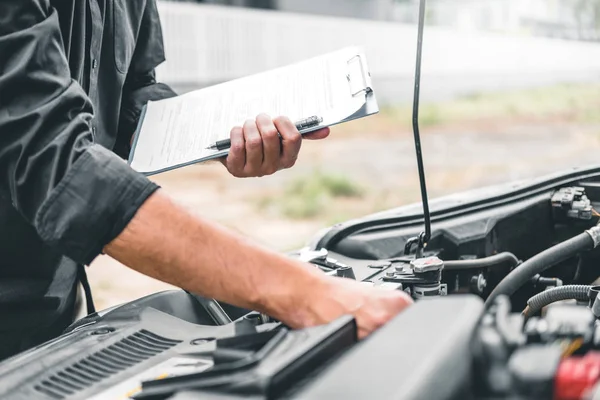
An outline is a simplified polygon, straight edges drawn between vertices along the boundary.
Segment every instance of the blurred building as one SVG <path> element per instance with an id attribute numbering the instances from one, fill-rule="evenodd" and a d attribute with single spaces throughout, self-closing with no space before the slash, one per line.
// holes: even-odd
<path id="1" fill-rule="evenodd" d="M 511 33 L 528 33 L 532 35 L 577 40 L 600 40 L 600 0 L 488 0 L 484 1 L 472 0 L 428 0 L 428 23 L 432 25 L 445 26 L 461 29 L 484 30 Z M 419 0 L 410 1 L 396 4 L 393 19 L 405 22 L 416 22 L 414 11 Z"/>
<path id="2" fill-rule="evenodd" d="M 428 0 L 427 9 L 427 22 L 431 25 L 451 27 L 463 30 L 483 30 L 510 33 L 527 33 L 539 36 L 578 40 L 600 40 L 600 0 Z M 410 23 L 416 22 L 419 0 L 179 0 L 199 3 L 227 5 L 324 15 Z"/>
<path id="3" fill-rule="evenodd" d="M 356 4 L 352 12 L 375 13 L 384 2 L 377 0 L 272 0 L 272 5 L 287 5 L 298 11 L 308 8 L 305 12 L 283 12 L 241 7 L 223 7 L 224 0 L 218 5 L 204 3 L 159 0 L 159 7 L 165 35 L 167 60 L 158 70 L 161 79 L 169 83 L 181 93 L 285 65 L 347 46 L 360 45 L 366 50 L 380 105 L 409 101 L 412 97 L 416 33 L 415 24 L 371 18 L 341 18 L 333 16 L 307 14 L 308 11 L 322 10 L 333 14 L 337 10 L 349 13 L 347 4 Z M 480 25 L 486 23 L 488 30 L 519 29 L 525 15 L 544 20 L 556 15 L 554 9 L 529 7 L 515 8 L 508 7 L 510 0 L 489 0 L 481 1 L 453 0 L 452 4 L 475 4 L 464 11 L 459 8 L 435 8 L 450 4 L 450 0 L 444 1 L 429 0 L 428 17 L 430 25 L 426 31 L 423 58 L 423 99 L 440 100 L 470 93 L 528 87 L 565 82 L 597 80 L 600 69 L 600 44 L 531 37 L 527 35 L 509 35 L 480 31 Z M 418 2 L 398 3 L 393 6 L 407 6 L 410 14 L 416 14 Z M 229 5 L 249 5 L 251 0 L 228 0 Z M 495 4 L 503 9 L 487 8 L 480 4 Z M 533 4 L 543 5 L 543 1 L 527 0 Z M 250 4 L 257 6 L 260 0 L 252 0 Z"/>
<path id="4" fill-rule="evenodd" d="M 179 0 L 182 1 L 189 1 L 210 4 L 217 4 L 256 8 L 270 9 L 284 11 L 316 14 L 323 15 L 382 20 L 390 19 L 393 14 L 393 9 L 399 0 Z"/>

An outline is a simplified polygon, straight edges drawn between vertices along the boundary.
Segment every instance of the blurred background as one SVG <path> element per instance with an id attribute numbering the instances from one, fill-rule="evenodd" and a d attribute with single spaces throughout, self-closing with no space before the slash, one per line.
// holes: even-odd
<path id="1" fill-rule="evenodd" d="M 197 165 L 153 177 L 170 195 L 193 212 L 231 228 L 274 250 L 287 251 L 300 248 L 321 229 L 352 218 L 419 201 L 418 179 L 412 135 L 411 120 L 418 9 L 417 0 L 242 0 L 178 1 L 158 0 L 163 26 L 167 60 L 157 71 L 160 79 L 182 93 L 306 59 L 353 44 L 365 47 L 381 112 L 376 116 L 335 127 L 329 140 L 304 143 L 297 167 L 266 178 L 239 180 L 230 176 L 219 163 Z M 600 164 L 600 0 L 428 0 L 424 46 L 420 125 L 430 196 L 436 197 L 467 189 L 529 178 L 578 166 Z M 90 268 L 90 278 L 99 310 L 169 287 L 126 269 L 107 257 L 99 257 Z"/>

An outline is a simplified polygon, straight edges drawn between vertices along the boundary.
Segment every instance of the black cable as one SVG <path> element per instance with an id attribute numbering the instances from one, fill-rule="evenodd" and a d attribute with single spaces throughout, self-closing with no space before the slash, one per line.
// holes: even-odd
<path id="1" fill-rule="evenodd" d="M 96 312 L 96 310 L 92 293 L 91 286 L 90 286 L 85 267 L 83 264 L 78 266 L 77 276 L 79 281 L 83 288 L 86 302 L 86 307 L 87 315 L 90 315 Z"/>
<path id="2" fill-rule="evenodd" d="M 420 91 L 421 69 L 423 35 L 425 20 L 425 14 L 426 0 L 421 0 L 419 10 L 418 35 L 416 64 L 412 120 L 414 137 L 419 175 L 421 194 L 423 207 L 425 227 L 424 244 L 427 244 L 431 237 L 431 221 L 426 184 L 419 128 L 419 109 Z"/>
<path id="3" fill-rule="evenodd" d="M 496 297 L 500 295 L 512 295 L 523 285 L 527 282 L 534 276 L 565 260 L 575 256 L 583 251 L 590 250 L 596 246 L 591 233 L 584 232 L 566 241 L 552 247 L 536 255 L 523 263 L 517 268 L 510 272 L 494 289 L 486 301 L 486 306 L 491 305 Z M 595 229 L 594 234 L 597 235 L 598 228 L 591 228 Z"/>
<path id="4" fill-rule="evenodd" d="M 413 245 L 418 244 L 419 240 L 419 237 L 413 237 L 415 238 L 411 238 L 406 241 L 404 251 L 404 255 L 406 256 L 410 255 L 411 250 Z"/>
<path id="5" fill-rule="evenodd" d="M 578 262 L 577 264 L 575 273 L 572 279 L 572 283 L 577 283 L 581 275 L 582 270 L 584 261 L 583 262 L 583 257 L 581 254 L 578 258 Z"/>
<path id="6" fill-rule="evenodd" d="M 509 252 L 505 252 L 484 258 L 468 260 L 458 260 L 444 261 L 444 270 L 454 271 L 487 268 L 499 266 L 506 266 L 508 265 L 512 268 L 516 267 L 520 262 L 516 256 Z"/>
<path id="7" fill-rule="evenodd" d="M 572 300 L 585 301 L 589 300 L 589 293 L 592 286 L 588 285 L 566 285 L 548 289 L 530 298 L 527 303 L 527 307 L 523 313 L 524 317 L 529 317 L 543 309 L 545 307 L 555 302 L 566 300 Z"/>

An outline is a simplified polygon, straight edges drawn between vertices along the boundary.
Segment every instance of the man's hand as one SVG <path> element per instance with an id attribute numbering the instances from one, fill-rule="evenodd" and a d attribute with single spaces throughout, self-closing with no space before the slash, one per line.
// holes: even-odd
<path id="1" fill-rule="evenodd" d="M 357 322 L 359 340 L 364 338 L 382 326 L 411 304 L 413 300 L 404 292 L 387 290 L 370 287 L 350 279 L 327 277 L 323 285 L 315 285 L 310 293 L 306 293 L 306 303 L 296 309 L 305 311 L 290 315 L 283 319 L 293 327 L 299 328 L 328 323 L 344 315 L 353 315 Z"/>
<path id="2" fill-rule="evenodd" d="M 314 140 L 326 138 L 329 134 L 329 127 L 302 136 L 292 121 L 286 117 L 280 117 L 273 119 L 265 114 L 261 114 L 254 120 L 247 120 L 243 127 L 234 127 L 231 132 L 231 145 L 228 157 L 220 160 L 234 177 L 259 177 L 273 174 L 282 169 L 290 168 L 296 164 L 303 138 Z"/>

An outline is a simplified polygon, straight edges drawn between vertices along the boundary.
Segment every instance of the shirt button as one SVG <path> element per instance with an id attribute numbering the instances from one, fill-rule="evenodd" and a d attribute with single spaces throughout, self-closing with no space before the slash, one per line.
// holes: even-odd
<path id="1" fill-rule="evenodd" d="M 98 65 L 97 59 L 93 59 L 92 64 L 92 68 L 95 69 L 97 68 L 97 63 Z"/>

